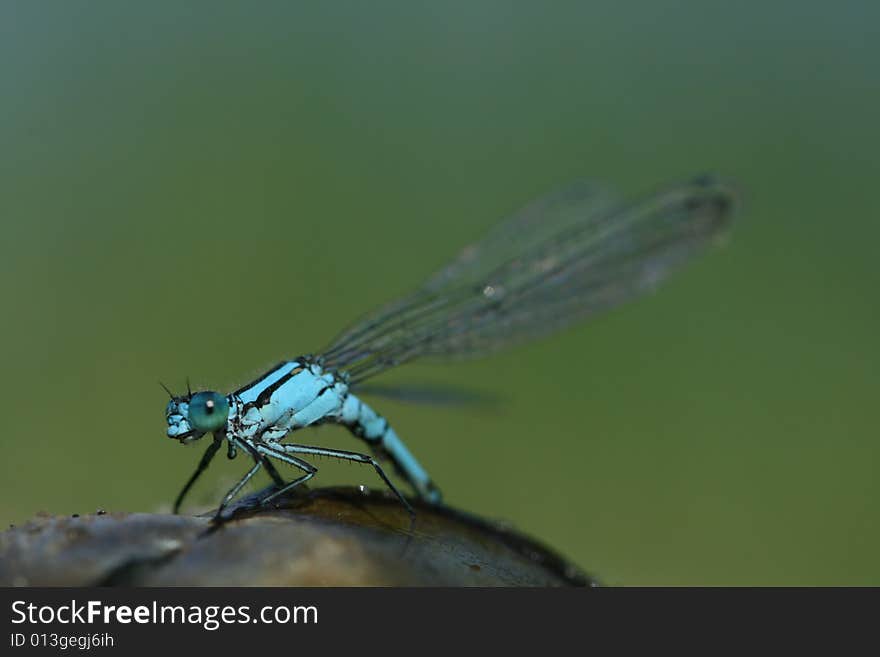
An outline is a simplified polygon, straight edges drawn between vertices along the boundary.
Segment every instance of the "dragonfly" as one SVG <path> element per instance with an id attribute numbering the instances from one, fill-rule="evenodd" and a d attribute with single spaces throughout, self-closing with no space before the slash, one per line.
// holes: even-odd
<path id="1" fill-rule="evenodd" d="M 262 468 L 275 484 L 259 503 L 265 506 L 314 477 L 318 470 L 310 461 L 319 455 L 370 466 L 414 518 L 414 509 L 381 465 L 387 462 L 423 503 L 442 505 L 441 491 L 389 423 L 357 394 L 362 383 L 392 368 L 423 358 L 457 358 L 482 356 L 513 344 L 551 334 L 652 290 L 672 272 L 727 233 L 737 202 L 731 185 L 706 174 L 633 199 L 623 199 L 602 184 L 587 181 L 575 183 L 537 199 L 495 226 L 480 240 L 468 246 L 412 292 L 368 314 L 338 335 L 324 350 L 281 362 L 256 380 L 228 394 L 207 390 L 176 395 L 166 388 L 170 398 L 166 408 L 167 436 L 187 445 L 210 434 L 212 438 L 197 467 L 175 500 L 173 511 L 178 514 L 184 498 L 224 444 L 230 459 L 243 452 L 254 462 L 251 467 L 220 501 L 214 520 L 221 519 L 224 510 Z M 343 450 L 286 441 L 299 429 L 330 423 L 344 426 L 368 448 L 362 451 Z M 273 464 L 292 466 L 298 476 L 286 481 Z"/>

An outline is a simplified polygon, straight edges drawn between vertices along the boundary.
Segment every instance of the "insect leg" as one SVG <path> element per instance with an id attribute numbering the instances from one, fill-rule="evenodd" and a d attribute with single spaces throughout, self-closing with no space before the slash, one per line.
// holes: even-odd
<path id="1" fill-rule="evenodd" d="M 263 465 L 261 459 L 257 458 L 254 465 L 242 478 L 224 497 L 215 514 L 214 521 L 218 521 L 222 518 L 222 513 L 225 508 L 230 502 L 240 491 Z"/>
<path id="2" fill-rule="evenodd" d="M 278 444 L 277 447 L 282 449 L 289 454 L 294 453 L 309 454 L 325 456 L 361 463 L 372 465 L 383 481 L 396 496 L 406 509 L 409 514 L 414 517 L 415 512 L 411 505 L 387 476 L 378 462 L 371 456 L 359 453 L 341 450 L 295 444 Z"/>
<path id="3" fill-rule="evenodd" d="M 197 479 L 208 466 L 222 443 L 222 439 L 215 437 L 214 440 L 208 447 L 204 453 L 196 469 L 179 494 L 176 499 L 173 508 L 173 514 L 177 514 L 184 498 L 194 484 Z"/>
<path id="4" fill-rule="evenodd" d="M 264 467 L 276 486 L 283 487 L 287 485 L 286 483 L 269 459 L 265 456 L 261 456 Z"/>
<path id="5" fill-rule="evenodd" d="M 287 454 L 282 450 L 278 449 L 277 446 L 257 445 L 256 449 L 260 454 L 265 463 L 274 470 L 268 459 L 270 457 L 278 459 L 302 470 L 307 473 L 288 483 L 281 482 L 281 488 L 275 491 L 265 498 L 261 500 L 261 504 L 268 504 L 273 500 L 299 485 L 312 478 L 317 471 L 317 468 L 303 460 Z"/>

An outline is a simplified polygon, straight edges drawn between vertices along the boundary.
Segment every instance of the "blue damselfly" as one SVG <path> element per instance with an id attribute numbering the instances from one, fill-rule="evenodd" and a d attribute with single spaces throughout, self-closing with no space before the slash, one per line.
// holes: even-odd
<path id="1" fill-rule="evenodd" d="M 317 470 L 306 458 L 326 456 L 370 465 L 410 512 L 412 507 L 384 471 L 379 461 L 387 459 L 424 502 L 441 503 L 440 491 L 388 423 L 356 394 L 361 383 L 389 369 L 424 356 L 443 357 L 479 356 L 521 340 L 546 335 L 615 306 L 653 288 L 672 271 L 724 233 L 732 215 L 735 197 L 728 186 L 705 176 L 626 203 L 597 184 L 582 182 L 541 198 L 495 227 L 481 240 L 469 246 L 412 293 L 372 313 L 339 335 L 325 350 L 280 363 L 258 379 L 227 395 L 211 391 L 172 395 L 166 409 L 167 435 L 186 444 L 211 434 L 214 439 L 174 503 L 176 513 L 184 497 L 224 443 L 231 459 L 241 450 L 253 458 L 253 466 L 222 500 L 216 518 L 257 472 L 263 467 L 277 486 L 261 503 L 267 503 L 314 476 Z M 371 454 L 282 442 L 293 430 L 325 423 L 342 424 L 368 445 Z M 290 482 L 282 479 L 272 461 L 290 464 L 302 473 Z"/>

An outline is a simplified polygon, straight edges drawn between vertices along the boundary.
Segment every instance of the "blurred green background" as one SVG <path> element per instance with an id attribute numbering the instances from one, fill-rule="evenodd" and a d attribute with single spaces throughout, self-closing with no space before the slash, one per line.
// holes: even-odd
<path id="1" fill-rule="evenodd" d="M 3 3 L 0 7 L 0 275 L 3 426 L 0 520 L 19 523 L 40 510 L 55 513 L 167 509 L 204 447 L 184 448 L 164 436 L 165 395 L 156 382 L 232 390 L 282 358 L 318 349 L 350 320 L 412 287 L 495 221 L 546 190 L 582 177 L 604 179 L 631 195 L 708 169 L 735 180 L 744 192 L 744 210 L 727 246 L 700 260 L 654 295 L 564 334 L 480 361 L 407 366 L 381 381 L 454 383 L 499 396 L 497 406 L 450 409 L 376 401 L 456 506 L 513 522 L 612 584 L 880 584 L 878 389 L 880 317 L 877 300 L 877 201 L 880 42 L 877 3 L 761 2 L 198 3 Z M 246 465 L 219 459 L 189 502 L 210 506 Z M 377 482 L 371 471 L 321 460 L 319 484 Z M 311 440 L 346 448 L 360 446 L 342 429 L 321 428 Z"/>

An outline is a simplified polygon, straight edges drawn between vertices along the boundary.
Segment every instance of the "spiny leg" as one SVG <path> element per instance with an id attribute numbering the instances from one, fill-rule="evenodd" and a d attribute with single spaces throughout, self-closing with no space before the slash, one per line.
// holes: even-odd
<path id="1" fill-rule="evenodd" d="M 318 455 L 331 457 L 355 462 L 368 464 L 372 465 L 388 488 L 393 492 L 406 509 L 409 514 L 414 518 L 415 512 L 411 505 L 387 476 L 378 462 L 371 456 L 359 453 L 341 450 L 295 444 L 280 444 L 276 446 L 288 453 L 297 453 Z"/>
<path id="2" fill-rule="evenodd" d="M 225 507 L 247 482 L 256 473 L 260 466 L 264 467 L 276 486 L 283 487 L 287 484 L 267 457 L 259 453 L 256 448 L 246 443 L 234 442 L 230 442 L 229 459 L 234 458 L 236 448 L 242 448 L 254 459 L 255 465 L 245 476 L 224 498 L 213 520 L 218 521 L 222 512 Z M 263 500 L 259 501 L 262 505 Z"/>
<path id="3" fill-rule="evenodd" d="M 209 465 L 222 443 L 222 439 L 217 439 L 215 436 L 214 440 L 208 447 L 204 453 L 196 469 L 179 494 L 176 499 L 173 508 L 173 514 L 177 514 L 184 498 L 199 477 Z"/>
<path id="4" fill-rule="evenodd" d="M 234 458 L 235 450 L 240 448 L 246 452 L 256 461 L 260 461 L 275 485 L 278 486 L 284 486 L 287 484 L 267 457 L 263 455 L 258 451 L 256 446 L 245 442 L 235 440 L 230 443 L 230 454 L 229 458 Z"/>
<path id="5" fill-rule="evenodd" d="M 269 475 L 272 479 L 274 484 L 278 487 L 283 487 L 287 486 L 285 481 L 271 462 L 266 456 L 262 456 L 263 465 Z"/>
<path id="6" fill-rule="evenodd" d="M 263 465 L 261 459 L 257 458 L 256 457 L 254 465 L 230 491 L 226 494 L 217 510 L 213 520 L 216 522 L 221 520 L 223 510 L 229 503 L 241 490 Z"/>
<path id="7" fill-rule="evenodd" d="M 280 493 L 288 490 L 299 483 L 303 483 L 307 478 L 298 478 L 289 484 L 281 476 L 268 457 L 261 454 L 260 458 L 266 471 L 273 480 L 274 488 L 268 495 L 259 499 L 259 505 L 265 505 L 268 501 L 277 497 Z"/>
<path id="8" fill-rule="evenodd" d="M 273 446 L 261 445 L 256 447 L 267 464 L 271 466 L 268 457 L 277 458 L 284 462 L 299 468 L 307 473 L 286 484 L 282 480 L 280 489 L 275 491 L 265 498 L 262 499 L 260 503 L 265 505 L 292 489 L 312 478 L 317 471 L 317 468 L 303 460 L 289 455 L 278 449 Z"/>

